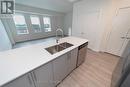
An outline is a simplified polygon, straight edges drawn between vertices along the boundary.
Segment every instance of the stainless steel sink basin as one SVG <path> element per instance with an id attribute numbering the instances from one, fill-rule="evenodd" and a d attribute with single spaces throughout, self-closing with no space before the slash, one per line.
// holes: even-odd
<path id="1" fill-rule="evenodd" d="M 59 45 L 63 47 L 68 48 L 74 45 L 71 44 L 66 42 L 63 43 L 59 44 Z"/>
<path id="2" fill-rule="evenodd" d="M 46 48 L 45 48 L 49 53 L 54 54 L 63 50 L 72 46 L 74 46 L 72 44 L 65 42 L 58 45 L 56 45 Z"/>
<path id="3" fill-rule="evenodd" d="M 56 53 L 65 49 L 65 48 L 58 45 L 54 45 L 56 46 L 50 46 L 52 47 L 45 48 L 48 52 L 52 54 Z"/>

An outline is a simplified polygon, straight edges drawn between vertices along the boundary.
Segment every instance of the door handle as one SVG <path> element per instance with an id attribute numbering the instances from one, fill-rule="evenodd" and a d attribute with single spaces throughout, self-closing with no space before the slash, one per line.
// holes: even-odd
<path id="1" fill-rule="evenodd" d="M 130 39 L 130 37 L 120 37 L 123 39 Z"/>
<path id="2" fill-rule="evenodd" d="M 122 37 L 120 38 L 125 39 L 127 37 Z"/>
<path id="3" fill-rule="evenodd" d="M 130 37 L 126 37 L 126 39 L 130 39 Z"/>

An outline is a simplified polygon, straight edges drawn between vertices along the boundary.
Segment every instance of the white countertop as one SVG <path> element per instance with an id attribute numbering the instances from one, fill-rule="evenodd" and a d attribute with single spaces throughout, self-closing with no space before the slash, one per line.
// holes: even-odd
<path id="1" fill-rule="evenodd" d="M 60 43 L 65 42 L 67 42 L 72 44 L 75 45 L 71 47 L 57 53 L 53 54 L 53 55 L 46 51 L 44 48 L 46 48 L 50 46 L 56 45 L 56 41 L 55 40 L 51 40 L 43 43 L 32 45 L 25 47 L 14 49 L 8 51 L 2 52 L 0 54 L 0 86 L 1 86 L 21 76 L 29 72 L 38 67 L 47 63 L 48 63 L 48 62 L 53 60 L 59 56 L 64 54 L 69 51 L 77 47 L 86 42 L 88 42 L 88 40 L 75 37 L 66 37 L 61 39 L 60 38 Z"/>

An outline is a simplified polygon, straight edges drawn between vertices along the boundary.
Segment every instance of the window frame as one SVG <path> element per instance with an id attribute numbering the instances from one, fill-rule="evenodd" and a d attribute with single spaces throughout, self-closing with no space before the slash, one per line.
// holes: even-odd
<path id="1" fill-rule="evenodd" d="M 28 25 L 26 21 L 25 15 L 21 13 L 17 13 L 13 15 L 13 20 L 15 27 L 17 36 L 18 35 L 28 35 L 29 34 L 29 30 Z M 18 29 L 15 18 L 15 15 L 19 15 L 23 17 L 24 18 L 25 26 L 26 24 L 26 29 L 27 33 L 21 33 L 17 32 L 21 29 Z"/>
<path id="2" fill-rule="evenodd" d="M 51 17 L 49 16 L 44 16 L 42 17 L 43 23 L 43 24 L 44 32 L 48 33 L 47 32 L 52 32 L 52 26 Z M 44 20 L 44 18 L 49 18 L 50 24 L 49 23 L 50 27 L 50 31 L 47 30 L 46 32 L 46 30 L 45 26 L 44 25 L 45 25 Z"/>
<path id="3" fill-rule="evenodd" d="M 34 33 L 38 33 L 42 32 L 42 27 L 39 15 L 30 14 L 30 16 L 31 26 Z M 35 28 L 34 30 L 33 25 L 31 17 L 37 17 L 39 22 L 38 26 L 39 24 L 39 31 L 37 32 L 35 32 Z"/>

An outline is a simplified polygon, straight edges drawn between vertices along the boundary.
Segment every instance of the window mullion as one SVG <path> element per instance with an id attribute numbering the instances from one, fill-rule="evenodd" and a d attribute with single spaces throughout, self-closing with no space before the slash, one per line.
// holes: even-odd
<path id="1" fill-rule="evenodd" d="M 44 25 L 43 16 L 39 16 L 40 19 L 41 29 L 42 32 L 46 32 L 44 30 Z"/>

